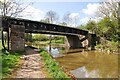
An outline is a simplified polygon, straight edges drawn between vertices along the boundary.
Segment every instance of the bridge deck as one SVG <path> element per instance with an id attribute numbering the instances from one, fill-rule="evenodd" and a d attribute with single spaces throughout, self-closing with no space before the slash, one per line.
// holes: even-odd
<path id="1" fill-rule="evenodd" d="M 64 26 L 52 24 L 45 23 L 37 21 L 33 21 L 24 19 L 12 18 L 5 18 L 7 19 L 2 19 L 2 26 L 4 31 L 8 30 L 8 27 L 11 27 L 8 25 L 24 25 L 25 27 L 25 32 L 28 33 L 39 33 L 48 34 L 63 35 L 87 35 L 88 33 L 88 31 L 82 30 L 75 28 Z"/>

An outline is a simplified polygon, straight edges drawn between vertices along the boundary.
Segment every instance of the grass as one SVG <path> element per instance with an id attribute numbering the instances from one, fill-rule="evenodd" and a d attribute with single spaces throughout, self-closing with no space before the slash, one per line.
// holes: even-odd
<path id="1" fill-rule="evenodd" d="M 0 38 L 0 80 L 2 77 L 2 55 L 1 57 L 2 51 L 2 42 Z"/>
<path id="2" fill-rule="evenodd" d="M 10 53 L 5 53 L 3 54 L 2 55 L 2 76 L 3 78 L 8 76 L 11 72 L 13 72 L 15 68 L 19 66 L 19 59 L 20 61 L 19 54 L 17 53 L 12 54 Z"/>
<path id="3" fill-rule="evenodd" d="M 48 71 L 52 77 L 53 78 L 59 78 L 61 80 L 64 78 L 67 78 L 65 79 L 69 78 L 64 72 L 61 68 L 57 63 L 56 61 L 55 63 L 55 60 L 51 58 L 51 56 L 45 51 L 41 49 L 40 51 L 40 55 L 41 55 L 44 62 L 46 66 Z"/>
<path id="4" fill-rule="evenodd" d="M 37 43 L 42 44 L 49 44 L 50 42 L 50 40 L 47 40 L 43 41 L 45 40 L 41 41 L 37 40 L 33 40 L 33 42 L 26 42 L 29 44 L 30 43 L 39 44 Z M 55 39 L 51 40 L 51 43 L 62 44 L 64 44 L 64 39 L 60 39 L 56 40 Z"/>
<path id="5" fill-rule="evenodd" d="M 8 76 L 14 69 L 15 68 L 19 65 L 19 63 L 20 57 L 19 59 L 20 55 L 19 53 L 10 53 L 4 50 L 3 50 L 2 46 L 1 42 L 2 43 L 0 39 L 0 78 L 4 78 Z"/>
<path id="6" fill-rule="evenodd" d="M 52 43 L 64 44 L 64 40 L 60 39 L 58 40 L 52 40 Z"/>

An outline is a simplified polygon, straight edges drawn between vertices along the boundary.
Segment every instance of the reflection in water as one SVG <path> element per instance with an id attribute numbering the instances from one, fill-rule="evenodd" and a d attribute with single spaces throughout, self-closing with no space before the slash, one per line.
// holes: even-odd
<path id="1" fill-rule="evenodd" d="M 84 66 L 82 67 L 81 67 L 77 69 L 76 69 L 69 72 L 75 75 L 75 77 L 80 78 L 93 78 L 100 77 L 98 73 L 100 72 L 97 70 L 93 70 L 89 72 L 87 70 L 85 66 Z"/>
<path id="2" fill-rule="evenodd" d="M 53 58 L 64 56 L 62 53 L 61 48 L 57 48 L 50 45 L 51 46 L 48 46 L 44 49 L 46 50 L 53 56 L 51 57 L 55 57 Z"/>
<path id="3" fill-rule="evenodd" d="M 118 76 L 118 55 L 116 54 L 110 54 L 102 53 L 95 51 L 90 51 L 86 52 L 86 51 L 84 52 L 79 52 L 70 54 L 66 54 L 64 57 L 56 58 L 56 61 L 59 62 L 60 65 L 65 67 L 67 69 L 78 78 L 117 78 Z"/>
<path id="4" fill-rule="evenodd" d="M 55 57 L 55 59 L 59 64 L 59 65 L 64 67 L 65 68 L 77 78 L 117 78 L 118 76 L 118 55 L 116 54 L 109 54 L 101 52 L 93 51 L 86 51 L 86 50 L 84 51 L 80 49 L 74 50 L 69 50 L 68 52 L 72 54 L 62 54 L 67 52 L 63 49 L 65 48 L 57 47 L 55 46 L 54 48 L 53 44 L 50 49 L 50 46 L 48 46 L 44 49 L 48 51 L 50 50 L 51 55 L 54 57 Z M 74 53 L 71 53 L 72 52 Z"/>

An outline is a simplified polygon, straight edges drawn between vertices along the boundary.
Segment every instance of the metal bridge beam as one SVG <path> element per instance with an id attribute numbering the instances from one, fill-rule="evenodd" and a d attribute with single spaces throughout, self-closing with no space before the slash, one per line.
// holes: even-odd
<path id="1" fill-rule="evenodd" d="M 63 26 L 52 24 L 45 23 L 41 22 L 28 20 L 22 19 L 8 18 L 7 19 L 3 19 L 3 28 L 6 29 L 7 29 L 6 26 L 10 24 L 11 25 L 21 25 L 25 26 L 25 31 L 30 32 L 34 32 L 32 33 L 36 32 L 40 33 L 42 31 L 40 30 L 45 31 L 49 31 L 49 33 L 52 33 L 50 34 L 55 33 L 59 33 L 60 35 L 60 33 L 64 35 L 65 34 L 66 34 L 70 35 L 68 34 L 73 35 L 87 35 L 88 33 L 88 31 L 82 30 L 75 28 L 64 26 Z"/>

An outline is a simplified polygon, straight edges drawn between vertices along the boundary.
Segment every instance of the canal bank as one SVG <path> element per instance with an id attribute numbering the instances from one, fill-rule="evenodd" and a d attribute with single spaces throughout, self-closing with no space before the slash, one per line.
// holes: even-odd
<path id="1" fill-rule="evenodd" d="M 118 54 L 116 53 L 111 53 L 111 54 L 107 52 L 98 50 L 94 50 L 92 51 L 85 49 L 73 49 L 71 50 L 67 49 L 62 45 L 63 46 L 58 45 L 54 45 L 50 44 L 52 45 L 45 45 L 40 47 L 45 50 L 49 53 L 51 57 L 55 59 L 55 60 L 59 65 L 59 66 L 63 67 L 64 70 L 69 73 L 73 75 L 77 78 L 117 78 L 118 76 Z"/>
<path id="2" fill-rule="evenodd" d="M 64 70 L 64 68 L 57 63 L 53 57 L 51 57 L 51 55 L 46 51 L 41 49 L 39 52 L 42 57 L 42 59 L 44 63 L 45 67 L 46 65 L 47 70 L 51 76 L 51 78 L 53 78 L 57 79 L 55 78 L 60 79 L 64 78 L 70 80 L 71 79 L 75 79 L 75 77 L 71 74 Z"/>
<path id="3" fill-rule="evenodd" d="M 72 74 L 77 78 L 118 78 L 118 54 L 110 54 L 105 52 L 101 52 L 96 50 L 97 51 L 93 50 L 95 51 L 89 51 L 85 49 L 68 50 L 67 49 L 67 53 L 66 51 L 63 47 L 59 48 L 61 47 L 55 47 L 51 46 L 51 50 L 47 45 L 47 47 L 43 48 L 50 53 L 50 55 L 54 58 L 57 63 L 59 63 L 59 66 L 62 66 L 65 70 L 71 74 Z M 49 48 L 51 51 L 49 52 Z"/>

